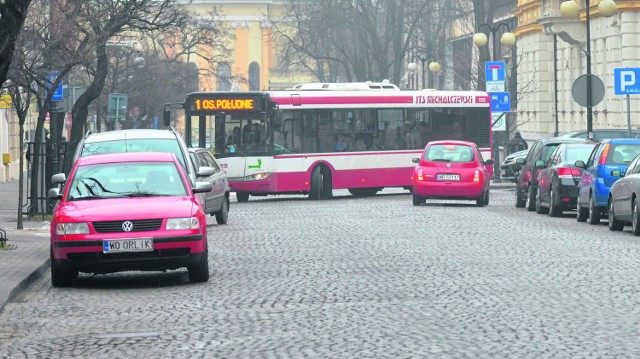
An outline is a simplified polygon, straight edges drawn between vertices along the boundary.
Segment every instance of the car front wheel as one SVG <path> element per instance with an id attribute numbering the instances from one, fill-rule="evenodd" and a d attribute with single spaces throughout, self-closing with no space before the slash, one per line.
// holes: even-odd
<path id="1" fill-rule="evenodd" d="M 205 245 L 205 249 L 198 264 L 188 267 L 189 280 L 193 283 L 200 282 L 205 282 L 209 280 L 210 276 L 209 268 L 208 263 L 208 245 Z"/>
<path id="2" fill-rule="evenodd" d="M 52 286 L 57 287 L 67 287 L 72 286 L 74 281 L 78 275 L 78 271 L 62 261 L 55 259 L 53 255 L 53 251 L 51 249 L 50 253 L 51 279 Z"/>
<path id="3" fill-rule="evenodd" d="M 527 200 L 526 207 L 528 211 L 534 211 L 536 208 L 536 194 L 535 190 L 531 184 L 530 183 L 528 190 Z"/>
<path id="4" fill-rule="evenodd" d="M 578 199 L 577 208 L 577 214 L 576 218 L 578 222 L 586 222 L 588 217 L 588 209 L 583 206 L 582 207 Z"/>
<path id="5" fill-rule="evenodd" d="M 516 184 L 516 205 L 515 203 L 516 208 L 524 208 L 526 204 L 526 200 L 527 199 L 523 198 L 522 192 L 520 188 L 519 184 Z"/>
<path id="6" fill-rule="evenodd" d="M 216 220 L 217 224 L 227 224 L 228 220 L 229 206 L 229 201 L 228 197 L 225 196 L 222 203 L 222 207 L 221 207 L 220 211 L 214 213 Z"/>

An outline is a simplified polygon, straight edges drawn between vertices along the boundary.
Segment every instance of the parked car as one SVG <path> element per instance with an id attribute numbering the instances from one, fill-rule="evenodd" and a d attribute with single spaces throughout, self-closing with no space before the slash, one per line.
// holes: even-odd
<path id="1" fill-rule="evenodd" d="M 615 169 L 611 171 L 612 175 L 622 177 L 612 185 L 610 191 L 608 201 L 608 225 L 610 230 L 615 231 L 621 231 L 625 225 L 632 225 L 632 233 L 636 236 L 640 236 L 640 200 L 638 196 L 640 196 L 640 154 L 632 160 L 625 172 Z"/>
<path id="2" fill-rule="evenodd" d="M 530 211 L 534 211 L 535 207 L 537 190 L 537 177 L 543 166 L 536 166 L 537 163 L 544 165 L 549 159 L 554 150 L 562 143 L 586 143 L 591 141 L 578 138 L 566 138 L 557 137 L 553 138 L 540 139 L 534 142 L 530 148 L 526 158 L 517 158 L 516 163 L 522 166 L 516 180 L 516 208 L 521 208 L 525 207 Z"/>
<path id="3" fill-rule="evenodd" d="M 230 205 L 230 188 L 225 171 L 221 167 L 209 150 L 202 148 L 188 148 L 191 158 L 195 164 L 198 171 L 203 168 L 213 168 L 213 175 L 206 177 L 202 177 L 198 180 L 209 182 L 212 186 L 212 191 L 201 194 L 205 208 L 205 212 L 215 217 L 218 224 L 226 224 L 228 221 L 228 216 Z"/>
<path id="4" fill-rule="evenodd" d="M 578 190 L 577 186 L 580 180 L 582 169 L 575 166 L 575 161 L 587 161 L 596 143 L 578 143 L 560 144 L 552 154 L 540 173 L 537 180 L 538 184 L 536 198 L 536 212 L 539 214 L 547 213 L 553 217 L 560 216 L 564 210 L 575 209 L 577 200 Z"/>
<path id="5" fill-rule="evenodd" d="M 518 158 L 526 158 L 526 157 L 530 149 L 527 149 L 510 154 L 507 156 L 500 166 L 501 170 L 501 178 L 510 181 L 515 182 L 518 174 L 522 166 L 516 162 Z"/>
<path id="6" fill-rule="evenodd" d="M 576 166 L 585 169 L 582 174 L 578 187 L 577 212 L 577 221 L 582 222 L 588 221 L 591 225 L 599 223 L 602 216 L 606 215 L 607 211 L 610 188 L 620 177 L 612 174 L 612 170 L 617 170 L 623 174 L 626 170 L 628 165 L 635 156 L 640 153 L 640 139 L 636 139 L 618 138 L 619 139 L 607 139 L 602 141 L 595 147 L 586 163 L 580 161 L 576 162 Z"/>
<path id="7" fill-rule="evenodd" d="M 199 177 L 207 177 L 213 175 L 213 168 L 200 167 L 200 173 L 195 170 L 196 166 L 192 161 L 185 143 L 179 134 L 173 129 L 168 130 L 160 129 L 128 129 L 124 130 L 112 131 L 97 133 L 88 132 L 78 146 L 74 155 L 74 162 L 77 158 L 85 156 L 109 153 L 132 152 L 170 152 L 175 154 L 187 173 L 192 186 L 195 184 Z"/>
<path id="8" fill-rule="evenodd" d="M 592 131 L 593 135 L 593 140 L 598 142 L 604 139 L 621 138 L 638 138 L 639 131 L 635 130 L 631 130 L 631 136 L 628 129 L 598 129 Z M 587 138 L 587 131 L 576 131 L 560 134 L 559 137 Z"/>
<path id="9" fill-rule="evenodd" d="M 66 184 L 63 189 L 53 188 L 48 193 L 49 198 L 58 200 L 50 224 L 50 248 L 52 285 L 58 287 L 72 285 L 79 272 L 99 274 L 130 270 L 159 271 L 187 267 L 191 282 L 200 282 L 209 280 L 206 218 L 200 197 L 195 194 L 211 191 L 211 184 L 199 182 L 192 188 L 182 165 L 173 153 L 120 153 L 81 157 L 75 163 L 67 180 L 64 172 L 51 177 L 54 184 Z"/>
<path id="10" fill-rule="evenodd" d="M 480 151 L 474 143 L 462 141 L 434 141 L 427 144 L 421 158 L 413 158 L 413 162 L 418 164 L 414 170 L 412 179 L 413 183 L 413 205 L 420 205 L 425 203 L 427 198 L 440 199 L 475 200 L 478 207 L 489 204 L 489 189 L 490 177 L 485 165 L 493 164 L 493 160 L 483 160 Z"/>

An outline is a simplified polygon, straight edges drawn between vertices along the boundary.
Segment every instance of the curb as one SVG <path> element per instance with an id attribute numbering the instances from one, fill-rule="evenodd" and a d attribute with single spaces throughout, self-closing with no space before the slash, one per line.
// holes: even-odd
<path id="1" fill-rule="evenodd" d="M 0 303 L 0 314 L 2 314 L 4 308 L 7 304 L 11 302 L 21 294 L 32 284 L 43 276 L 50 266 L 50 259 L 47 259 L 45 262 L 19 283 L 15 288 L 11 290 L 7 299 L 4 303 Z"/>

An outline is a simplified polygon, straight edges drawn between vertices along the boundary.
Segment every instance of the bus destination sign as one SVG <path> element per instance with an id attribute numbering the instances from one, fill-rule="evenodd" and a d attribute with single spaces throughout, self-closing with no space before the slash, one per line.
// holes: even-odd
<path id="1" fill-rule="evenodd" d="M 263 111 L 264 103 L 261 96 L 249 94 L 230 96 L 206 94 L 192 94 L 187 99 L 187 108 L 189 112 L 194 113 L 204 113 L 202 114 L 221 111 Z"/>

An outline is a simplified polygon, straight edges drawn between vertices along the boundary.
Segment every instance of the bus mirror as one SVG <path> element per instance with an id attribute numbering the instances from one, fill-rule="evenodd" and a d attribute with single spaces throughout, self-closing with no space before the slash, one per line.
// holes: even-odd
<path id="1" fill-rule="evenodd" d="M 170 126 L 171 116 L 171 112 L 168 110 L 164 110 L 163 115 L 163 124 L 165 127 L 169 127 Z"/>

